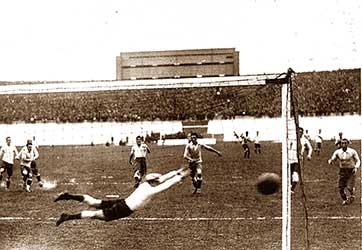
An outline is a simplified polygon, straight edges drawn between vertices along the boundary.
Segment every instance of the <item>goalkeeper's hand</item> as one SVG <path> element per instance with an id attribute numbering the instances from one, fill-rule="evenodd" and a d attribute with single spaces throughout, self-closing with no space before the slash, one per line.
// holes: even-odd
<path id="1" fill-rule="evenodd" d="M 358 168 L 356 167 L 352 170 L 352 174 L 355 174 L 357 172 Z"/>
<path id="2" fill-rule="evenodd" d="M 184 167 L 176 171 L 176 172 L 177 175 L 181 175 L 182 180 L 183 179 L 190 174 L 190 171 L 188 167 Z"/>
<path id="3" fill-rule="evenodd" d="M 331 164 L 333 163 L 331 159 L 329 159 L 328 162 L 328 164 L 332 165 Z"/>

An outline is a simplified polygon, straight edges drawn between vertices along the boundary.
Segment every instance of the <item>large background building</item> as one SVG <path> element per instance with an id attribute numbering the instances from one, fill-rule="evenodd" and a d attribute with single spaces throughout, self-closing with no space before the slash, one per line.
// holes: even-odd
<path id="1" fill-rule="evenodd" d="M 176 78 L 201 77 L 228 76 L 239 76 L 239 52 L 232 48 L 222 48 L 220 49 L 208 49 L 186 50 L 159 51 L 143 52 L 132 52 L 122 53 L 116 58 L 117 80 L 130 80 Z"/>

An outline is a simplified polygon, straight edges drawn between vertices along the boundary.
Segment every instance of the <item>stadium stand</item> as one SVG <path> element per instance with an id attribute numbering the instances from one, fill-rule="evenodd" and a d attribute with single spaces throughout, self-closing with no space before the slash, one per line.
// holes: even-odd
<path id="1" fill-rule="evenodd" d="M 124 90 L 91 92 L 55 93 L 0 95 L 0 104 L 2 108 L 0 115 L 0 123 L 27 122 L 60 122 L 113 121 L 124 122 L 128 121 L 177 120 L 196 120 L 229 119 L 239 116 L 268 117 L 278 117 L 281 113 L 281 106 L 280 99 L 281 89 L 279 85 L 268 85 L 264 86 L 234 86 L 218 88 L 213 87 L 201 88 Z M 361 102 L 360 69 L 298 73 L 295 78 L 296 87 L 295 91 L 301 115 L 308 116 L 353 113 L 360 114 Z"/>

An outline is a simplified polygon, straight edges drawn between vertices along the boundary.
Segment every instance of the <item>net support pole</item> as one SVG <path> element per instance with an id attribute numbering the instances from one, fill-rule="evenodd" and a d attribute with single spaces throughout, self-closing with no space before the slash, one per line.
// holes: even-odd
<path id="1" fill-rule="evenodd" d="M 290 167 L 288 163 L 288 143 L 289 139 L 288 136 L 290 128 L 289 127 L 289 123 L 291 116 L 291 107 L 290 84 L 288 80 L 287 83 L 283 84 L 282 87 L 281 100 L 282 98 L 282 127 L 283 125 L 282 134 L 282 190 L 282 250 L 291 250 L 291 193 L 290 182 L 291 178 Z"/>

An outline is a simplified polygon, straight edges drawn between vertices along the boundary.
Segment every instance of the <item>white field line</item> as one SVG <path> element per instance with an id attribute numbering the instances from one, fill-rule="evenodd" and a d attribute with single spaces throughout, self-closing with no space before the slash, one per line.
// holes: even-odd
<path id="1" fill-rule="evenodd" d="M 282 220 L 282 217 L 130 217 L 126 218 L 119 219 L 121 220 L 134 221 L 253 221 Z M 362 216 L 358 217 L 359 216 L 313 216 L 308 219 L 317 220 L 362 220 Z M 23 217 L 0 217 L 0 221 L 23 221 L 28 220 L 26 221 L 35 220 L 40 221 L 44 220 L 43 218 Z M 55 221 L 59 218 L 51 217 L 45 220 L 51 221 Z"/>

